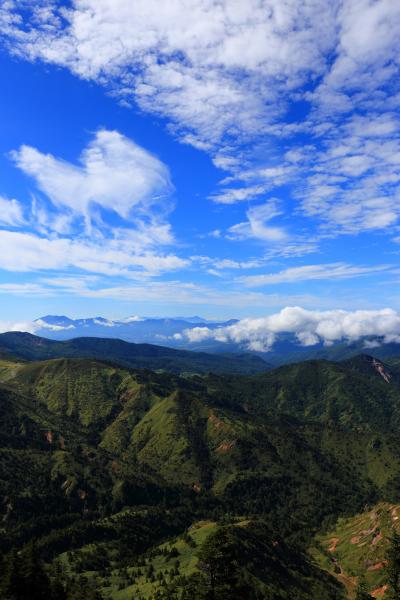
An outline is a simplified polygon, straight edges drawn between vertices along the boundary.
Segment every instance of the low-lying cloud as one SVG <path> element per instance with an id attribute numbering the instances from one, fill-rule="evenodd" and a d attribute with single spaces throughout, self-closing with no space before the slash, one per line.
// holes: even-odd
<path id="1" fill-rule="evenodd" d="M 370 336 L 379 338 L 382 343 L 400 342 L 400 314 L 392 309 L 346 311 L 342 310 L 314 311 L 304 309 L 300 307 L 286 307 L 279 312 L 262 318 L 249 318 L 241 320 L 231 325 L 214 329 L 203 327 L 185 330 L 184 335 L 190 342 L 196 342 L 212 339 L 219 342 L 242 344 L 249 349 L 255 351 L 270 351 L 279 334 L 289 333 L 294 335 L 300 345 L 307 346 L 323 343 L 329 345 L 342 340 L 350 342 L 359 340 Z"/>

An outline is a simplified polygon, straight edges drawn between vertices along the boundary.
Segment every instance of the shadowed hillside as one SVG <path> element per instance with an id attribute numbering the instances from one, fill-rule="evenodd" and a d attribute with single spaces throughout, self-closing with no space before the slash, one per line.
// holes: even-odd
<path id="1" fill-rule="evenodd" d="M 251 354 L 213 355 L 146 344 L 136 344 L 117 339 L 108 339 L 83 337 L 61 342 L 35 336 L 28 333 L 12 332 L 0 334 L 0 352 L 4 358 L 14 358 L 31 361 L 36 360 L 46 360 L 54 358 L 91 358 L 113 362 L 121 366 L 131 368 L 145 368 L 155 370 L 164 370 L 176 373 L 205 373 L 209 371 L 220 373 L 234 373 L 251 374 L 267 370 L 271 367 L 261 358 Z"/>

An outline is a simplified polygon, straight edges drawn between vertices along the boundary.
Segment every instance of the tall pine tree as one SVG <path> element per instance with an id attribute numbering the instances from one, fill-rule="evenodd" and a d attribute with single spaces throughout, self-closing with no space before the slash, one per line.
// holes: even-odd
<path id="1" fill-rule="evenodd" d="M 387 555 L 387 565 L 386 570 L 388 578 L 388 584 L 389 588 L 387 594 L 388 599 L 393 600 L 399 600 L 400 596 L 400 536 L 395 530 L 390 541 L 390 546 Z"/>
<path id="2" fill-rule="evenodd" d="M 373 600 L 373 597 L 369 594 L 366 582 L 364 576 L 361 576 L 358 583 L 355 600 Z"/>
<path id="3" fill-rule="evenodd" d="M 24 550 L 20 552 L 12 550 L 5 562 L 2 585 L 2 600 L 53 600 L 50 581 L 39 559 L 38 554 L 33 544 L 29 544 Z"/>

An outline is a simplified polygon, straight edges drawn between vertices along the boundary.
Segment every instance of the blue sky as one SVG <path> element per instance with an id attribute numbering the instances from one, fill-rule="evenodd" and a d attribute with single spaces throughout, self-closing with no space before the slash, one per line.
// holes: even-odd
<path id="1" fill-rule="evenodd" d="M 112 318 L 130 315 L 202 315 L 206 317 L 262 317 L 288 306 L 300 306 L 311 311 L 399 309 L 399 189 L 400 167 L 399 116 L 399 62 L 400 4 L 391 1 L 347 0 L 336 2 L 285 0 L 222 0 L 174 0 L 161 4 L 155 0 L 77 0 L 70 2 L 6 0 L 0 8 L 2 86 L 0 97 L 0 306 L 3 323 L 25 322 L 49 313 L 79 317 L 99 314 Z"/>

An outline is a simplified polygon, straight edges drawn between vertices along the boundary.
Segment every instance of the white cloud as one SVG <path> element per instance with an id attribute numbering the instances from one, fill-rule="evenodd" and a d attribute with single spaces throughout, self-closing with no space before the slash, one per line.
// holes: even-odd
<path id="1" fill-rule="evenodd" d="M 290 333 L 295 335 L 299 343 L 303 345 L 313 345 L 319 342 L 327 344 L 342 340 L 355 341 L 367 336 L 376 336 L 382 339 L 383 343 L 400 342 L 400 314 L 392 309 L 388 309 L 365 311 L 360 310 L 351 312 L 342 310 L 320 311 L 312 311 L 297 307 L 286 307 L 279 312 L 263 318 L 254 319 L 248 318 L 226 327 L 222 327 L 212 330 L 206 327 L 199 327 L 189 330 L 185 330 L 184 334 L 189 341 L 195 342 L 212 339 L 222 342 L 232 342 L 244 345 L 250 349 L 257 351 L 268 351 L 273 345 L 278 335 L 282 333 Z"/>
<path id="2" fill-rule="evenodd" d="M 57 332 L 58 331 L 72 330 L 76 327 L 72 324 L 64 326 L 55 324 L 49 323 L 41 319 L 36 319 L 34 323 L 34 326 L 38 329 L 46 329 Z"/>
<path id="3" fill-rule="evenodd" d="M 132 141 L 115 131 L 100 130 L 81 156 L 79 166 L 67 162 L 28 146 L 23 146 L 12 154 L 19 168 L 34 178 L 39 188 L 43 191 L 56 207 L 69 210 L 74 214 L 82 216 L 90 223 L 91 213 L 98 207 L 115 212 L 125 219 L 147 215 L 155 205 L 160 206 L 172 189 L 168 169 L 162 162 Z"/>
<path id="4" fill-rule="evenodd" d="M 48 62 L 64 65 L 80 76 L 108 84 L 125 98 L 133 97 L 146 110 L 168 116 L 183 133 L 207 145 L 227 135 L 255 133 L 264 119 L 268 121 L 286 108 L 283 103 L 279 109 L 275 101 L 279 91 L 292 88 L 312 74 L 322 74 L 326 68 L 326 55 L 334 46 L 337 38 L 335 16 L 337 6 L 311 0 L 300 4 L 291 0 L 250 0 L 245 3 L 210 0 L 173 0 L 162 4 L 156 0 L 74 0 L 72 9 L 61 8 L 49 1 L 42 4 L 48 9 L 41 13 L 41 19 L 29 19 L 29 12 L 24 13 L 24 27 L 19 23 L 11 23 L 13 13 L 19 16 L 18 3 L 9 5 L 9 10 L 3 11 L 3 29 L 13 45 L 13 50 L 33 59 L 38 57 Z M 25 3 L 24 7 L 35 7 L 35 2 Z"/>
<path id="5" fill-rule="evenodd" d="M 137 315 L 135 315 L 121 319 L 118 320 L 118 322 L 124 323 L 139 322 L 143 321 L 144 319 L 144 318 Z"/>
<path id="6" fill-rule="evenodd" d="M 392 67 L 399 64 L 397 45 L 400 21 L 400 7 L 398 3 L 390 0 L 380 0 L 376 3 L 369 0 L 356 0 L 343 2 L 338 15 L 338 20 L 340 28 L 339 52 L 333 67 L 325 80 L 324 84 L 334 89 L 353 89 L 369 87 L 375 88 L 393 74 Z"/>
<path id="7" fill-rule="evenodd" d="M 20 331 L 23 332 L 34 333 L 36 329 L 35 324 L 31 322 L 16 322 L 0 321 L 0 333 Z"/>
<path id="8" fill-rule="evenodd" d="M 14 199 L 10 200 L 0 196 L 0 224 L 18 227 L 24 224 L 25 222 L 23 214 L 23 209 L 21 205 L 18 201 Z"/>
<path id="9" fill-rule="evenodd" d="M 172 207 L 168 198 L 172 190 L 168 169 L 163 163 L 132 141 L 114 131 L 100 130 L 81 156 L 79 166 L 43 153 L 33 147 L 23 146 L 12 154 L 19 168 L 33 177 L 37 185 L 50 201 L 34 196 L 25 222 L 20 204 L 14 200 L 10 201 L 0 198 L 0 220 L 9 225 L 24 227 L 25 231 L 0 231 L 0 268 L 11 271 L 72 270 L 76 269 L 113 276 L 140 277 L 181 269 L 189 265 L 190 261 L 159 249 L 175 243 L 171 228 L 166 218 Z M 113 211 L 119 215 L 119 221 L 109 219 L 105 211 Z"/>
<path id="10" fill-rule="evenodd" d="M 0 26 L 10 51 L 31 60 L 39 59 L 68 68 L 78 76 L 98 82 L 125 104 L 136 104 L 144 110 L 167 119 L 169 129 L 182 141 L 210 153 L 216 166 L 230 173 L 219 190 L 210 197 L 221 204 L 249 201 L 289 183 L 313 233 L 316 228 L 333 235 L 393 229 L 399 218 L 400 145 L 398 141 L 399 67 L 400 4 L 392 0 L 304 0 L 249 0 L 242 2 L 227 0 L 135 0 L 72 0 L 69 9 L 49 0 L 4 2 L 0 10 Z M 39 160 L 42 173 L 40 185 L 57 203 L 83 214 L 95 203 L 123 214 L 145 210 L 150 197 L 165 193 L 166 187 L 157 188 L 158 178 L 146 177 L 151 189 L 143 189 L 137 179 L 133 197 L 122 174 L 117 180 L 120 191 L 118 202 L 110 201 L 106 177 L 93 180 L 90 165 L 97 165 L 97 145 L 102 153 L 105 144 L 96 140 L 83 158 L 83 166 L 67 165 L 27 148 L 27 170 Z M 285 238 L 285 230 L 268 226 L 260 213 L 233 227 L 230 236 L 241 239 L 254 238 L 270 242 Z M 66 172 L 74 174 L 65 190 L 84 184 L 84 204 L 79 207 L 73 206 L 72 194 L 65 195 L 63 186 L 54 188 L 46 173 L 55 163 L 60 177 Z M 63 222 L 54 225 L 61 234 L 69 224 Z M 296 118 L 298 102 L 303 106 Z M 133 163 L 137 157 L 130 148 Z"/>
<path id="11" fill-rule="evenodd" d="M 223 270 L 251 269 L 259 267 L 263 264 L 263 261 L 259 259 L 250 260 L 246 261 L 237 261 L 230 259 L 217 259 L 212 261 L 212 263 L 216 269 Z"/>
<path id="12" fill-rule="evenodd" d="M 38 277 L 35 283 L 23 284 L 5 283 L 0 285 L 0 293 L 18 296 L 38 296 L 59 297 L 72 296 L 82 299 L 110 300 L 119 302 L 140 303 L 152 308 L 156 306 L 162 309 L 167 305 L 172 307 L 180 306 L 196 308 L 207 306 L 209 311 L 212 306 L 219 312 L 223 311 L 223 318 L 232 316 L 233 311 L 247 312 L 249 307 L 260 310 L 270 307 L 276 308 L 289 303 L 300 303 L 306 306 L 330 306 L 331 298 L 326 299 L 307 294 L 285 295 L 275 293 L 269 294 L 235 289 L 230 286 L 220 288 L 176 280 L 158 280 L 148 279 L 136 281 L 110 282 L 108 278 L 83 273 L 74 275 L 62 276 L 57 275 Z M 225 314 L 228 306 L 230 313 Z"/>
<path id="13" fill-rule="evenodd" d="M 228 233 L 228 238 L 240 240 L 254 239 L 266 242 L 282 242 L 288 237 L 284 228 L 269 225 L 268 222 L 282 214 L 277 202 L 273 199 L 264 204 L 252 207 L 246 212 L 247 221 L 235 225 L 229 228 Z"/>
<path id="14" fill-rule="evenodd" d="M 397 40 L 399 31 L 400 9 L 393 0 L 350 0 L 326 2 L 322 0 L 249 0 L 244 3 L 221 0 L 172 0 L 162 4 L 157 0 L 74 0 L 69 10 L 49 0 L 42 0 L 39 12 L 36 1 L 4 2 L 0 15 L 3 32 L 11 51 L 31 59 L 39 59 L 65 66 L 81 77 L 105 84 L 126 101 L 135 100 L 147 111 L 160 113 L 173 121 L 186 141 L 208 148 L 218 139 L 269 131 L 286 109 L 286 97 L 306 83 L 320 82 L 311 97 L 318 103 L 345 107 L 353 104 L 347 89 L 375 89 L 384 84 L 398 66 Z"/>
<path id="15" fill-rule="evenodd" d="M 63 270 L 71 267 L 94 273 L 99 273 L 107 275 L 122 275 L 128 277 L 139 277 L 143 275 L 156 275 L 162 272 L 181 269 L 189 264 L 188 259 L 182 259 L 172 254 L 161 255 L 150 252 L 135 254 L 131 249 L 131 244 L 117 240 L 97 241 L 74 240 L 67 238 L 48 239 L 27 233 L 6 231 L 0 231 L 0 268 L 11 271 L 25 272 L 47 270 Z"/>
<path id="16" fill-rule="evenodd" d="M 231 166 L 232 176 L 227 177 L 220 182 L 221 185 L 225 185 L 240 182 L 243 187 L 227 187 L 210 195 L 210 199 L 219 204 L 223 204 L 227 205 L 245 201 L 249 201 L 264 195 L 271 190 L 289 182 L 296 173 L 296 169 L 290 164 L 283 164 L 276 166 L 246 169 L 239 161 L 238 165 L 234 160 Z M 218 163 L 221 159 L 221 156 L 218 161 L 213 161 Z M 242 185 L 245 181 L 245 186 Z"/>
<path id="17" fill-rule="evenodd" d="M 29 282 L 25 283 L 0 283 L 0 293 L 11 295 L 21 296 L 36 297 L 47 297 L 53 295 L 51 290 L 48 289 L 44 286 L 39 283 Z"/>
<path id="18" fill-rule="evenodd" d="M 258 185 L 260 186 L 255 186 L 239 188 L 233 188 L 227 189 L 223 191 L 212 195 L 211 198 L 216 202 L 222 204 L 232 204 L 237 202 L 250 200 L 255 198 L 265 193 L 266 189 L 264 185 Z"/>
<path id="19" fill-rule="evenodd" d="M 241 280 L 247 287 L 258 287 L 277 284 L 301 282 L 316 280 L 336 280 L 347 279 L 365 275 L 369 275 L 388 270 L 388 265 L 370 266 L 356 266 L 343 263 L 334 263 L 330 264 L 307 265 L 299 267 L 291 267 L 276 273 L 272 273 L 242 277 Z"/>
<path id="20" fill-rule="evenodd" d="M 397 134 L 400 131 L 400 123 L 391 116 L 376 114 L 361 118 L 354 116 L 343 119 L 325 139 L 319 148 L 304 151 L 302 157 L 302 168 L 308 172 L 298 177 L 295 194 L 300 201 L 305 214 L 321 219 L 325 229 L 333 233 L 352 233 L 393 228 L 400 216 L 399 199 L 400 165 L 400 145 Z M 375 120 L 379 121 L 375 130 Z M 395 127 L 397 133 L 392 133 Z"/>
<path id="21" fill-rule="evenodd" d="M 274 247 L 269 247 L 265 255 L 265 259 L 284 258 L 288 258 L 301 257 L 305 255 L 312 254 L 319 252 L 317 241 L 309 237 L 308 239 L 302 238 L 299 235 L 297 238 L 286 240 L 284 243 Z"/>

